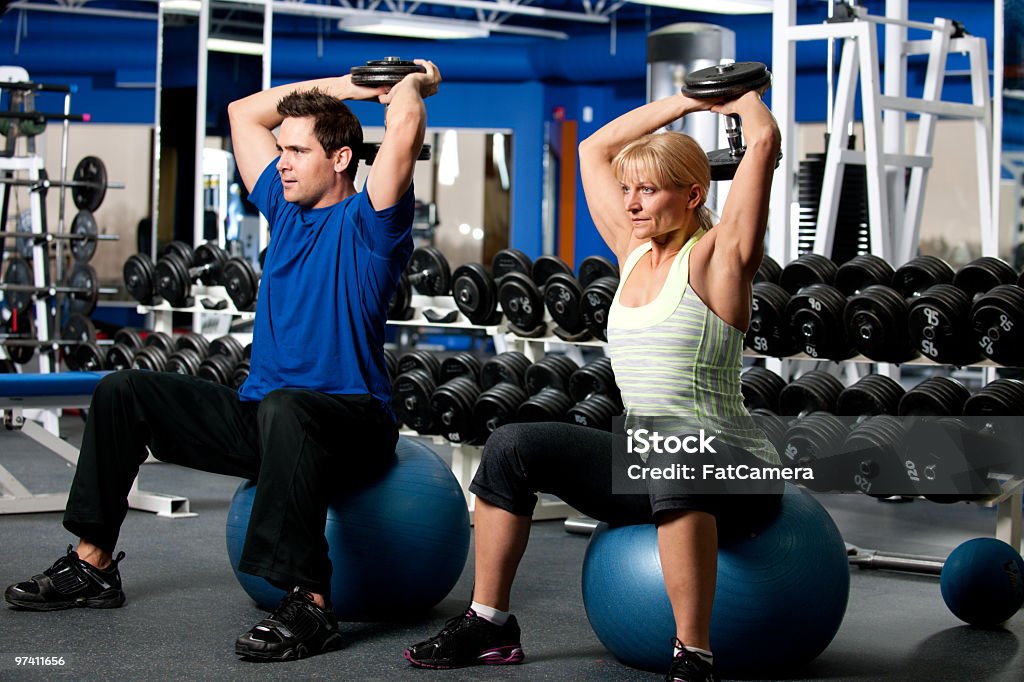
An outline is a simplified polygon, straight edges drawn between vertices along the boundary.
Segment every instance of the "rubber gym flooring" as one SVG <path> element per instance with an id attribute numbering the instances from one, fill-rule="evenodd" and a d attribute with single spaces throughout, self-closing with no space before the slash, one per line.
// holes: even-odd
<path id="1" fill-rule="evenodd" d="M 444 671 L 412 669 L 401 655 L 405 646 L 435 633 L 445 620 L 464 609 L 472 588 L 472 556 L 454 592 L 427 615 L 413 621 L 402 621 L 343 624 L 346 644 L 342 650 L 296 662 L 265 664 L 239 661 L 233 653 L 233 640 L 264 616 L 236 582 L 227 559 L 224 528 L 228 505 L 239 480 L 157 463 L 143 466 L 142 489 L 187 496 L 196 518 L 170 520 L 131 510 L 122 533 L 120 548 L 127 553 L 121 568 L 128 600 L 124 608 L 108 611 L 80 609 L 48 613 L 21 612 L 0 606 L 0 680 L 106 677 L 129 680 L 257 680 L 264 679 L 397 680 L 657 680 L 660 676 L 631 669 L 617 662 L 599 643 L 586 620 L 580 589 L 580 571 L 588 537 L 564 532 L 562 521 L 536 522 L 513 597 L 514 610 L 523 625 L 524 665 Z M 942 604 L 937 577 L 852 568 L 849 606 L 838 636 L 820 657 L 788 678 L 794 680 L 1024 680 L 1024 613 L 1018 613 L 1003 629 L 985 630 L 962 624 Z M 940 505 L 921 500 L 897 505 L 855 495 L 824 495 L 819 498 L 831 512 L 847 542 L 872 549 L 943 557 L 963 540 L 994 533 L 995 511 L 970 504 Z M 4 586 L 42 571 L 74 540 L 61 528 L 59 512 L 0 516 L 0 582 Z M 73 470 L 20 433 L 0 431 L 0 462 L 34 492 L 66 491 Z M 15 656 L 64 656 L 63 669 L 16 667 Z M 65 417 L 61 425 L 68 440 L 77 445 L 83 425 L 77 417 Z M 437 447 L 444 458 L 448 448 Z"/>

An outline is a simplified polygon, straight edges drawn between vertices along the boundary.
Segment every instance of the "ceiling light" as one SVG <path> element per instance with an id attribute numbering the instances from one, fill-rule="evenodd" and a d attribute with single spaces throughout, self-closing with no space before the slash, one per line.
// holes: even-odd
<path id="1" fill-rule="evenodd" d="M 165 12 L 174 13 L 179 13 L 198 14 L 201 8 L 201 4 L 200 0 L 161 0 L 160 5 L 160 9 Z"/>
<path id="2" fill-rule="evenodd" d="M 465 21 L 429 19 L 406 15 L 384 16 L 377 14 L 343 16 L 338 23 L 338 28 L 346 31 L 353 32 L 424 39 L 451 39 L 484 38 L 490 34 L 488 29 L 474 22 Z"/>
<path id="3" fill-rule="evenodd" d="M 773 12 L 774 0 L 630 0 L 634 3 L 694 11 L 724 14 L 769 14 Z"/>
<path id="4" fill-rule="evenodd" d="M 253 42 L 233 39 L 217 38 L 209 38 L 207 41 L 207 49 L 212 52 L 221 52 L 246 55 L 264 55 L 264 45 L 260 42 Z"/>

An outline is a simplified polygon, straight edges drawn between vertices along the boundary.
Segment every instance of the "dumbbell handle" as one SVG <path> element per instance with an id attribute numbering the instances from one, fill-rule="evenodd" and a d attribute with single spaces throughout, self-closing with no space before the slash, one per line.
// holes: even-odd
<path id="1" fill-rule="evenodd" d="M 745 151 L 745 145 L 742 139 L 742 130 L 739 116 L 735 114 L 726 115 L 724 124 L 727 142 L 731 153 L 735 156 L 742 155 Z"/>
<path id="2" fill-rule="evenodd" d="M 220 264 L 216 262 L 210 262 L 203 265 L 190 267 L 188 270 L 189 280 L 193 281 L 211 270 L 216 266 Z"/>
<path id="3" fill-rule="evenodd" d="M 411 285 L 415 285 L 423 281 L 432 275 L 431 271 L 425 270 L 413 273 L 409 273 L 406 275 L 408 280 Z"/>

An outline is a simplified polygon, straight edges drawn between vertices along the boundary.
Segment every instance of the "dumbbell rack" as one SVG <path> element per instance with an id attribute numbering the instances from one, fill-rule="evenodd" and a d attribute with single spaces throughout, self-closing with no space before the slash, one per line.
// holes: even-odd
<path id="1" fill-rule="evenodd" d="M 414 314 L 407 320 L 389 320 L 387 324 L 397 327 L 427 327 L 441 330 L 448 329 L 477 330 L 493 339 L 496 353 L 517 349 L 533 362 L 553 347 L 560 346 L 571 352 L 573 347 L 582 345 L 603 346 L 603 342 L 595 341 L 568 343 L 551 334 L 536 338 L 523 338 L 510 333 L 504 319 L 496 325 L 487 326 L 471 324 L 458 309 L 452 296 L 432 297 L 413 294 L 410 306 Z M 443 445 L 452 447 L 452 470 L 466 498 L 472 522 L 475 506 L 475 494 L 470 492 L 469 486 L 479 466 L 482 453 L 482 446 L 453 443 L 439 435 L 423 436 L 411 430 L 403 430 L 402 435 L 410 437 L 427 438 L 435 445 Z M 579 514 L 571 506 L 556 498 L 541 495 L 534 510 L 533 520 L 563 519 Z M 458 311 L 458 318 L 452 323 L 430 322 L 423 313 L 427 308 L 442 314 Z M 549 314 L 545 310 L 545 324 L 553 325 Z"/>
<path id="2" fill-rule="evenodd" d="M 172 320 L 174 312 L 208 315 L 225 315 L 235 317 L 243 321 L 250 321 L 254 319 L 255 313 L 251 311 L 242 311 L 237 309 L 223 286 L 208 286 L 198 282 L 191 286 L 191 295 L 194 301 L 193 306 L 173 308 L 165 301 L 151 305 L 137 305 L 137 311 L 142 315 L 152 315 L 152 330 L 158 332 L 171 333 L 173 328 Z M 201 304 L 202 300 L 215 301 L 217 305 L 223 307 L 209 308 Z M 196 316 L 194 324 L 194 331 L 202 332 L 200 318 Z"/>

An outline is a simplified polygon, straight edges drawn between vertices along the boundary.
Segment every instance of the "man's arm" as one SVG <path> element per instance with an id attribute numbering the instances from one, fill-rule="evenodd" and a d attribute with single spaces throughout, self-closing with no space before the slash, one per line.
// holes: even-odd
<path id="1" fill-rule="evenodd" d="M 425 68 L 427 72 L 408 74 L 386 94 L 380 97 L 380 101 L 387 105 L 385 134 L 366 181 L 366 190 L 373 208 L 379 211 L 394 205 L 405 193 L 411 185 L 414 165 L 423 143 L 426 125 L 426 115 L 424 99 L 437 92 L 441 77 L 437 67 L 429 61 L 414 60 Z"/>
<path id="2" fill-rule="evenodd" d="M 288 93 L 316 88 L 341 100 L 355 100 L 375 99 L 384 95 L 385 89 L 364 87 L 352 84 L 349 75 L 339 77 L 317 79 L 279 86 L 258 92 L 229 104 L 228 109 L 235 160 L 245 187 L 251 192 L 260 175 L 266 167 L 277 155 L 276 139 L 273 132 L 282 122 L 283 118 L 277 111 L 277 103 Z"/>

